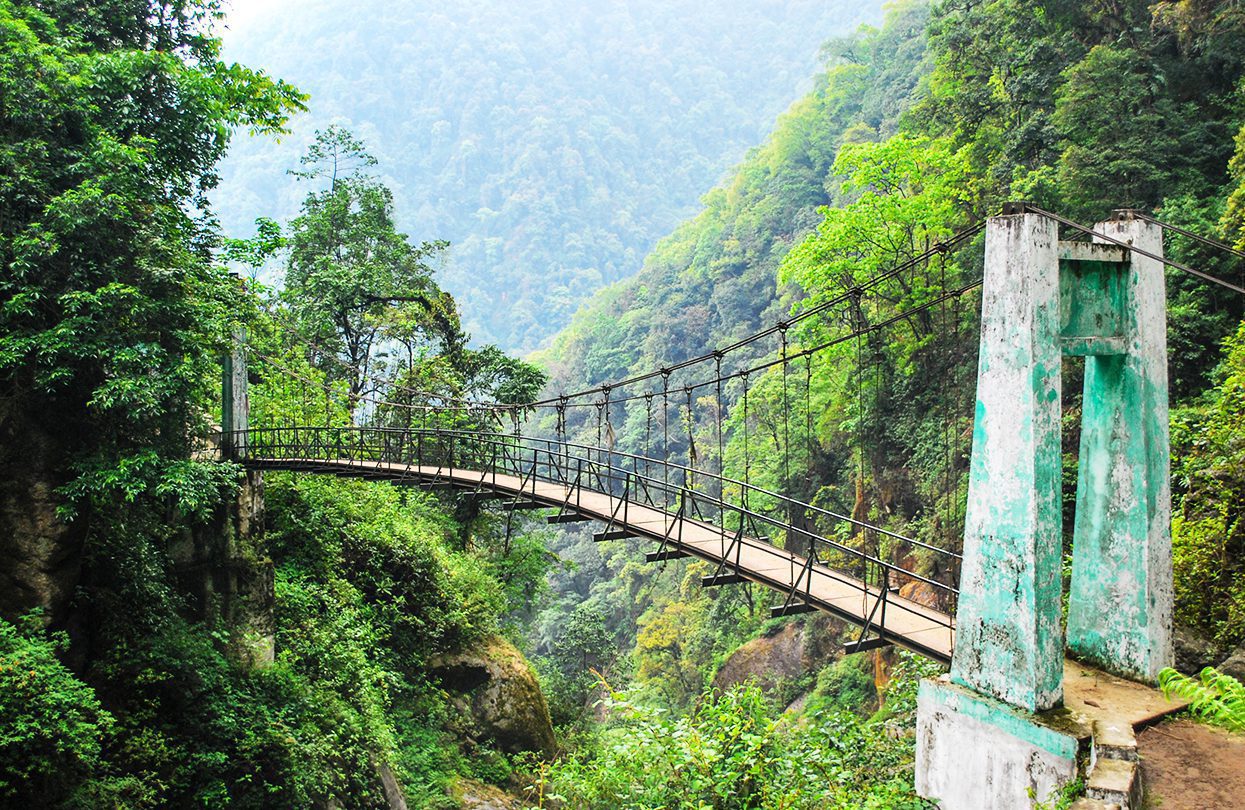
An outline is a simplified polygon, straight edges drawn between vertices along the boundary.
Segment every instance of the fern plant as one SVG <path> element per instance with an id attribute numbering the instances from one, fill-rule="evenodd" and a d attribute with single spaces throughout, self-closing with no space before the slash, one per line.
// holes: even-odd
<path id="1" fill-rule="evenodd" d="M 1189 708 L 1196 715 L 1214 724 L 1239 732 L 1245 732 L 1245 687 L 1235 678 L 1222 673 L 1211 667 L 1205 667 L 1198 676 L 1186 676 L 1171 668 L 1164 668 L 1159 675 L 1159 684 L 1166 698 L 1174 695 L 1189 701 Z"/>

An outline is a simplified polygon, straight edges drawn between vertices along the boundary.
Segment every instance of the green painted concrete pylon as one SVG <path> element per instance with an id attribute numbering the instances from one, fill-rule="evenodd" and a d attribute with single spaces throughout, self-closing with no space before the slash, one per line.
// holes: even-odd
<path id="1" fill-rule="evenodd" d="M 1063 642 L 1060 625 L 1061 561 L 1060 483 L 1061 477 L 1060 432 L 1061 361 L 1058 238 L 1056 223 L 1047 217 L 1028 213 L 990 218 L 987 228 L 977 397 L 955 645 L 951 671 L 952 681 L 1033 712 L 1056 706 L 1062 701 Z"/>
<path id="2" fill-rule="evenodd" d="M 1164 269 L 1159 261 L 1131 252 L 1124 262 L 1088 273 L 1111 273 L 1110 294 L 1097 304 L 1099 321 L 1112 323 L 1120 352 L 1086 357 L 1072 575 L 1067 624 L 1068 652 L 1116 674 L 1151 682 L 1172 662 L 1171 626 L 1173 605 L 1170 524 L 1169 432 Z M 1112 221 L 1098 224 L 1094 230 L 1162 256 L 1161 228 L 1120 211 Z M 1067 267 L 1064 275 L 1066 288 L 1076 268 Z"/>
<path id="3" fill-rule="evenodd" d="M 244 457 L 246 450 L 246 434 L 238 431 L 247 431 L 249 423 L 248 375 L 246 357 L 246 330 L 240 328 L 234 331 L 231 350 L 222 359 L 221 449 L 223 458 L 232 460 Z"/>

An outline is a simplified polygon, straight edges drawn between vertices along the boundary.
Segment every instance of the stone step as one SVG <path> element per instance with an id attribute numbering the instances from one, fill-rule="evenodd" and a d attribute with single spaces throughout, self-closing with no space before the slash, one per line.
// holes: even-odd
<path id="1" fill-rule="evenodd" d="M 1070 810 L 1122 810 L 1120 805 L 1086 797 L 1082 797 L 1072 804 Z"/>
<path id="2" fill-rule="evenodd" d="M 1122 759 L 1100 758 L 1095 763 L 1087 781 L 1085 797 L 1119 805 L 1120 810 L 1139 810 L 1141 806 L 1141 780 L 1137 763 Z"/>
<path id="3" fill-rule="evenodd" d="M 1138 761 L 1136 737 L 1132 724 L 1117 717 L 1108 719 L 1100 718 L 1094 720 L 1092 724 L 1094 760 L 1105 759 L 1113 759 L 1134 762 Z"/>

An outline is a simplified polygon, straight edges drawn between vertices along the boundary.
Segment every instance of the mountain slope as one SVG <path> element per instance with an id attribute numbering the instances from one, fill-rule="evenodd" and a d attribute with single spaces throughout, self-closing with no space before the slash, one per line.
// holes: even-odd
<path id="1" fill-rule="evenodd" d="M 820 207 L 834 203 L 838 180 L 830 170 L 840 144 L 847 140 L 872 140 L 892 134 L 927 66 L 924 42 L 929 9 L 921 2 L 894 5 L 883 30 L 864 29 L 856 36 L 827 46 L 838 64 L 817 79 L 816 88 L 782 116 L 764 145 L 751 151 L 731 179 L 704 196 L 705 210 L 659 242 L 636 277 L 619 282 L 590 299 L 548 349 L 535 357 L 550 370 L 554 390 L 573 390 L 697 356 L 786 316 L 790 303 L 776 287 L 777 267 L 791 246 L 821 220 Z"/>
<path id="2" fill-rule="evenodd" d="M 467 326 L 478 340 L 529 351 L 567 322 L 575 307 L 600 286 L 632 274 L 657 238 L 695 210 L 696 198 L 769 129 L 774 116 L 806 86 L 822 41 L 877 16 L 880 3 L 726 0 L 707 9 L 701 0 L 577 3 L 570 0 L 533 0 L 519 4 L 488 0 L 452 10 L 429 0 L 400 4 L 366 0 L 345 7 L 335 0 L 279 1 L 267 14 L 251 14 L 225 37 L 227 55 L 287 77 L 311 94 L 310 113 L 294 122 L 294 134 L 279 146 L 267 141 L 240 142 L 222 168 L 222 185 L 214 197 L 227 232 L 245 236 L 255 216 L 289 217 L 303 192 L 284 176 L 317 129 L 337 120 L 356 130 L 387 169 L 402 227 L 418 239 L 445 238 L 455 244 L 441 282 L 461 302 Z"/>

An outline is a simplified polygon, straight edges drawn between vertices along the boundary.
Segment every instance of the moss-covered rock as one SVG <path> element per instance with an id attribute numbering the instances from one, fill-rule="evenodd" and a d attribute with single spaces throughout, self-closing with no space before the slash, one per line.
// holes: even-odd
<path id="1" fill-rule="evenodd" d="M 546 701 L 530 665 L 519 650 L 500 636 L 491 636 L 464 649 L 434 658 L 430 666 L 431 673 L 451 695 L 455 706 L 470 717 L 481 742 L 488 742 L 505 752 L 513 754 L 528 751 L 551 755 L 556 747 Z"/>
<path id="2" fill-rule="evenodd" d="M 765 692 L 772 694 L 782 691 L 786 686 L 821 668 L 841 655 L 840 637 L 843 629 L 841 623 L 825 615 L 817 615 L 801 620 L 790 621 L 771 627 L 769 632 L 740 646 L 723 663 L 714 676 L 713 686 L 722 691 L 739 684 L 754 680 Z"/>

